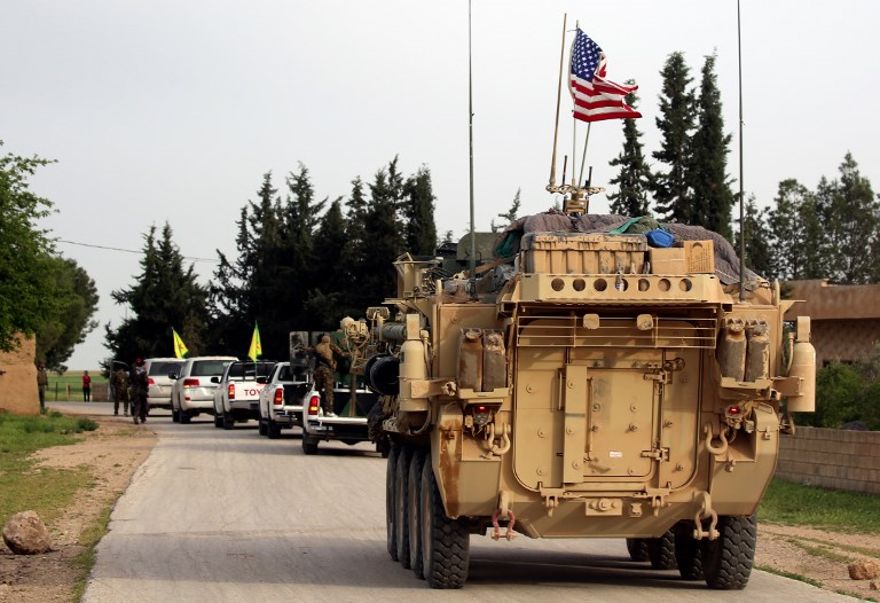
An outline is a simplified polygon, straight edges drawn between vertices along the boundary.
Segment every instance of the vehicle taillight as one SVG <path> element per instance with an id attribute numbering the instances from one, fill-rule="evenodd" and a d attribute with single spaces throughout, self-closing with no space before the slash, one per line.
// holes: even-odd
<path id="1" fill-rule="evenodd" d="M 279 387 L 275 389 L 273 401 L 274 405 L 279 406 L 283 404 L 284 398 L 284 389 Z"/>
<path id="2" fill-rule="evenodd" d="M 235 398 L 235 385 L 231 383 L 229 383 L 227 388 L 228 398 L 230 400 L 234 400 Z"/>
<path id="3" fill-rule="evenodd" d="M 474 424 L 481 427 L 487 424 L 491 421 L 494 408 L 483 405 L 480 405 L 471 407 L 472 413 L 474 420 Z"/>
<path id="4" fill-rule="evenodd" d="M 742 412 L 740 407 L 737 405 L 732 405 L 727 408 L 727 412 L 728 416 L 739 416 Z"/>
<path id="5" fill-rule="evenodd" d="M 155 381 L 152 377 L 148 377 L 148 385 L 155 385 Z"/>
<path id="6" fill-rule="evenodd" d="M 320 408 L 320 397 L 317 395 L 313 395 L 310 399 L 308 409 L 308 414 L 311 416 L 317 416 Z"/>
<path id="7" fill-rule="evenodd" d="M 199 379 L 193 378 L 185 378 L 183 384 L 184 387 L 199 387 L 200 383 Z"/>

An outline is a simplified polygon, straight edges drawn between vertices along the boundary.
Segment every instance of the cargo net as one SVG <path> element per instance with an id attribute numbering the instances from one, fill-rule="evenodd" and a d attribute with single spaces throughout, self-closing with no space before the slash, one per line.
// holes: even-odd
<path id="1" fill-rule="evenodd" d="M 585 347 L 693 349 L 714 349 L 716 345 L 716 318 L 653 316 L 650 328 L 638 328 L 638 317 L 601 317 L 594 327 L 586 328 L 584 316 L 530 315 L 518 317 L 516 327 L 517 347 L 523 347 L 572 348 Z"/>
<path id="2" fill-rule="evenodd" d="M 606 234 L 630 222 L 631 226 L 625 230 L 626 235 L 637 235 L 644 236 L 645 232 L 659 227 L 673 235 L 677 244 L 683 241 L 712 240 L 714 244 L 715 264 L 715 273 L 721 283 L 727 285 L 740 282 L 739 271 L 739 259 L 732 245 L 723 237 L 717 233 L 703 227 L 674 223 L 659 223 L 651 217 L 643 217 L 637 220 L 625 216 L 610 214 L 584 214 L 577 216 L 570 216 L 557 210 L 550 211 L 520 218 L 510 223 L 500 235 L 493 253 L 497 259 L 514 258 L 523 244 L 523 239 L 537 233 L 548 233 L 562 235 L 569 233 L 594 234 Z M 751 290 L 760 278 L 757 274 L 746 268 L 745 278 L 746 288 Z"/>

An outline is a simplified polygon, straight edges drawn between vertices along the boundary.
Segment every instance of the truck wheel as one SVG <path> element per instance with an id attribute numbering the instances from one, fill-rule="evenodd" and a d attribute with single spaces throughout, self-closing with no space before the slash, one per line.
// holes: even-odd
<path id="1" fill-rule="evenodd" d="M 268 435 L 267 425 L 265 420 L 261 418 L 262 419 L 259 419 L 258 427 L 258 431 L 260 436 L 264 436 Z"/>
<path id="2" fill-rule="evenodd" d="M 660 537 L 648 539 L 648 547 L 649 559 L 653 568 L 663 570 L 675 569 L 676 566 L 674 534 L 672 530 L 669 530 Z"/>
<path id="3" fill-rule="evenodd" d="M 172 411 L 171 409 L 172 418 L 172 422 L 175 423 L 179 423 L 180 421 L 180 415 L 179 411 L 175 409 L 173 405 L 172 406 Z"/>
<path id="4" fill-rule="evenodd" d="M 215 428 L 222 428 L 223 426 L 223 421 L 221 416 L 215 414 L 213 418 L 213 420 Z"/>
<path id="5" fill-rule="evenodd" d="M 721 516 L 718 523 L 719 538 L 713 541 L 703 540 L 701 546 L 703 572 L 708 586 L 713 589 L 734 590 L 741 590 L 747 585 L 754 560 L 756 541 L 757 522 L 755 516 L 745 517 Z"/>
<path id="6" fill-rule="evenodd" d="M 397 558 L 404 569 L 410 569 L 409 528 L 409 490 L 409 467 L 413 450 L 411 446 L 403 446 L 400 451 L 396 468 L 395 515 L 395 523 L 397 527 Z"/>
<path id="7" fill-rule="evenodd" d="M 270 423 L 266 428 L 269 439 L 279 439 L 281 435 L 281 426 L 274 423 Z"/>
<path id="8" fill-rule="evenodd" d="M 409 466 L 408 477 L 408 527 L 410 567 L 419 579 L 424 579 L 423 556 L 420 533 L 420 527 L 421 523 L 420 514 L 421 477 L 427 452 L 422 448 L 415 448 L 412 454 Z"/>
<path id="9" fill-rule="evenodd" d="M 190 424 L 192 417 L 189 412 L 182 409 L 179 412 L 179 422 L 182 424 Z"/>
<path id="10" fill-rule="evenodd" d="M 646 538 L 627 538 L 626 541 L 627 550 L 632 561 L 640 562 L 649 561 L 648 543 Z"/>
<path id="11" fill-rule="evenodd" d="M 700 542 L 693 538 L 693 524 L 689 522 L 685 522 L 678 525 L 675 529 L 674 548 L 676 561 L 681 577 L 685 580 L 698 580 L 703 578 L 702 561 L 700 547 Z"/>
<path id="12" fill-rule="evenodd" d="M 314 455 L 318 453 L 318 440 L 314 438 L 309 436 L 304 433 L 301 440 L 301 444 L 304 454 L 309 455 Z"/>
<path id="13" fill-rule="evenodd" d="M 227 430 L 233 429 L 235 425 L 235 421 L 231 413 L 222 412 L 222 416 L 223 428 Z"/>
<path id="14" fill-rule="evenodd" d="M 394 521 L 395 513 L 394 505 L 395 499 L 395 491 L 396 467 L 399 455 L 400 448 L 397 444 L 392 444 L 387 458 L 386 469 L 386 485 L 385 489 L 386 515 L 386 538 L 387 550 L 392 560 L 397 562 L 397 547 L 396 540 L 397 538 L 396 525 Z"/>
<path id="15" fill-rule="evenodd" d="M 424 577 L 431 588 L 440 589 L 457 589 L 463 587 L 468 575 L 469 555 L 469 532 L 467 522 L 463 518 L 451 519 L 446 516 L 430 458 L 426 457 L 422 473 L 420 500 L 421 535 Z"/>

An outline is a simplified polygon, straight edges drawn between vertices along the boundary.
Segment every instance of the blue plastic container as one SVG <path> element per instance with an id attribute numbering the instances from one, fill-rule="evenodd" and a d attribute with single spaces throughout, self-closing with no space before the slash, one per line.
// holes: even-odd
<path id="1" fill-rule="evenodd" d="M 672 246 L 674 242 L 674 236 L 670 233 L 661 229 L 655 229 L 646 233 L 647 242 L 650 246 L 660 248 L 667 248 Z"/>

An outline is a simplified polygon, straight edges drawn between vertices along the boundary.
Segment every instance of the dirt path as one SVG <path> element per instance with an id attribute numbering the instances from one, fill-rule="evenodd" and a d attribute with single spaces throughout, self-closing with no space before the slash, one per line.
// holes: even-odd
<path id="1" fill-rule="evenodd" d="M 93 432 L 85 432 L 83 441 L 72 445 L 59 446 L 40 450 L 35 455 L 39 462 L 34 470 L 39 471 L 41 467 L 64 468 L 86 467 L 93 477 L 88 486 L 76 493 L 73 501 L 58 518 L 49 525 L 55 550 L 45 555 L 27 556 L 15 556 L 0 542 L 0 603 L 34 603 L 72 601 L 78 581 L 84 578 L 82 568 L 90 563 L 85 557 L 89 540 L 95 537 L 97 527 L 120 495 L 125 491 L 134 472 L 146 458 L 157 440 L 155 434 L 146 427 L 137 427 L 126 421 L 95 417 L 101 427 Z"/>

